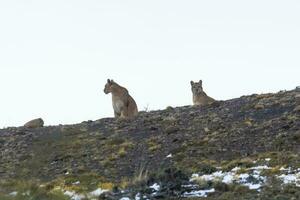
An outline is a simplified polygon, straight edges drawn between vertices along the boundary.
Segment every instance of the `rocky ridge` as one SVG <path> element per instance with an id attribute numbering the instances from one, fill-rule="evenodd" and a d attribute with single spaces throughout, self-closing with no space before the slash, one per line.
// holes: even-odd
<path id="1" fill-rule="evenodd" d="M 300 174 L 300 89 L 289 91 L 284 91 L 274 94 L 256 94 L 226 101 L 220 101 L 204 107 L 188 106 L 175 108 L 169 107 L 165 110 L 146 112 L 141 112 L 135 120 L 119 120 L 108 118 L 95 121 L 88 121 L 73 125 L 52 126 L 32 129 L 24 127 L 14 127 L 0 130 L 0 195 L 1 199 L 28 199 L 33 198 L 52 199 L 127 199 L 186 199 L 190 198 L 213 199 L 275 199 L 285 195 L 289 199 L 295 199 L 300 198 L 299 188 Z"/>

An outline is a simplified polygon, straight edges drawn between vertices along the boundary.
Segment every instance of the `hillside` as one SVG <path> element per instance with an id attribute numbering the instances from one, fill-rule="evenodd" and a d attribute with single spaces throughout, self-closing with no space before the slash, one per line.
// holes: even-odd
<path id="1" fill-rule="evenodd" d="M 205 107 L 189 106 L 175 108 L 169 107 L 165 110 L 146 112 L 141 112 L 135 120 L 119 120 L 108 118 L 71 125 L 52 126 L 34 129 L 28 129 L 23 127 L 9 128 L 0 130 L 0 199 L 116 199 L 263 199 L 300 199 L 300 88 L 290 91 L 284 91 L 274 94 L 268 94 L 245 96 L 235 99 L 217 102 Z"/>

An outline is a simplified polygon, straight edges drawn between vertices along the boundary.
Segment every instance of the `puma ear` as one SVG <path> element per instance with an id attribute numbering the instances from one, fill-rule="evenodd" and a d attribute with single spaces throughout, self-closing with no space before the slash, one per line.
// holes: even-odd
<path id="1" fill-rule="evenodd" d="M 111 80 L 111 84 L 115 83 L 114 80 Z"/>
<path id="2" fill-rule="evenodd" d="M 109 83 L 111 83 L 110 79 L 107 79 L 107 83 L 111 84 Z"/>
<path id="3" fill-rule="evenodd" d="M 202 87 L 202 80 L 199 81 L 199 82 L 201 85 Z"/>
<path id="4" fill-rule="evenodd" d="M 192 81 L 190 82 L 192 86 L 194 85 L 194 81 Z"/>

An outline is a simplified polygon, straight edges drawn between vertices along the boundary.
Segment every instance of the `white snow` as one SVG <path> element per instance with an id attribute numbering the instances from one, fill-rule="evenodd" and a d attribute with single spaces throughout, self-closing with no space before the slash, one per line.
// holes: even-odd
<path id="1" fill-rule="evenodd" d="M 139 192 L 137 195 L 136 193 L 135 200 L 141 200 L 141 194 Z"/>
<path id="2" fill-rule="evenodd" d="M 298 187 L 300 187 L 300 172 L 296 173 L 290 174 L 283 174 L 277 177 L 280 178 L 283 182 L 285 184 L 294 184 Z"/>
<path id="3" fill-rule="evenodd" d="M 159 185 L 156 183 L 153 184 L 153 185 L 148 188 L 150 188 L 156 190 L 154 191 L 159 191 L 160 189 L 160 185 Z"/>
<path id="4" fill-rule="evenodd" d="M 76 192 L 69 191 L 65 191 L 64 195 L 65 194 L 67 196 L 72 197 L 75 193 Z"/>
<path id="5" fill-rule="evenodd" d="M 283 166 L 282 168 L 281 166 L 280 171 L 286 171 L 287 169 L 286 170 Z"/>
<path id="6" fill-rule="evenodd" d="M 236 167 L 228 172 L 218 171 L 211 174 L 207 174 L 201 175 L 197 174 L 193 174 L 190 180 L 191 184 L 184 185 L 181 187 L 188 188 L 193 191 L 189 192 L 185 192 L 182 197 L 207 197 L 208 194 L 215 192 L 215 188 L 204 190 L 198 190 L 199 186 L 196 184 L 198 180 L 205 181 L 218 181 L 222 182 L 226 184 L 240 184 L 246 186 L 251 190 L 255 190 L 259 191 L 264 185 L 267 181 L 267 177 L 261 175 L 263 170 L 268 170 L 273 169 L 265 164 L 261 166 L 255 166 L 244 170 L 248 173 L 239 174 L 238 172 L 242 169 L 240 167 Z M 300 187 L 300 168 L 296 169 L 288 168 L 281 167 L 280 170 L 283 174 L 276 176 L 278 178 L 282 180 L 284 184 L 294 184 L 298 187 Z M 97 197 L 109 190 L 98 189 L 87 194 L 88 195 L 77 194 L 73 191 L 65 191 L 64 194 L 69 197 L 73 200 L 82 200 L 86 198 L 92 198 Z M 155 191 L 153 195 L 157 193 L 162 187 L 157 183 L 155 183 L 148 187 Z M 136 193 L 134 200 L 141 200 L 142 197 L 140 193 Z M 119 200 L 132 200 L 128 197 L 124 197 Z M 17 192 L 13 192 L 8 195 L 15 196 L 18 194 Z M 72 184 L 76 185 L 81 183 L 78 181 Z M 265 161 L 270 161 L 270 159 L 266 158 Z M 171 153 L 168 157 L 172 157 Z"/>
<path id="7" fill-rule="evenodd" d="M 247 180 L 245 179 L 249 178 L 250 175 L 248 174 L 240 174 L 239 177 L 241 180 Z"/>
<path id="8" fill-rule="evenodd" d="M 191 180 L 192 181 L 199 179 L 206 181 L 211 181 L 215 180 L 214 181 L 218 179 L 219 180 L 224 179 L 222 178 L 226 175 L 221 171 L 217 171 L 219 172 L 215 172 L 212 174 L 204 175 L 200 176 L 197 174 L 193 174 Z"/>
<path id="9" fill-rule="evenodd" d="M 234 180 L 234 174 L 232 173 L 227 173 L 223 178 L 222 182 L 227 184 L 231 184 Z"/>
<path id="10" fill-rule="evenodd" d="M 27 191 L 22 193 L 23 196 L 29 196 L 30 195 L 30 191 L 29 190 Z"/>
<path id="11" fill-rule="evenodd" d="M 104 190 L 100 188 L 96 189 L 96 190 L 89 193 L 85 195 L 83 194 L 77 194 L 76 192 L 72 191 L 64 191 L 64 195 L 68 196 L 72 199 L 70 200 L 80 200 L 85 199 L 89 198 L 87 199 L 92 199 L 96 197 L 97 198 L 102 194 L 109 191 L 110 190 Z M 79 181 L 75 183 L 77 184 L 81 183 L 79 182 Z"/>
<path id="12" fill-rule="evenodd" d="M 209 181 L 220 181 L 226 184 L 230 184 L 235 183 L 243 185 L 249 187 L 249 189 L 253 190 L 257 190 L 263 186 L 263 184 L 267 181 L 266 177 L 260 175 L 262 171 L 262 170 L 271 169 L 271 168 L 265 165 L 263 166 L 259 166 L 253 167 L 248 170 L 252 171 L 252 172 L 240 174 L 236 173 L 242 168 L 237 167 L 233 169 L 229 172 L 218 171 L 211 174 L 204 175 L 200 176 L 197 174 L 193 174 L 191 180 L 192 181 L 198 180 Z M 250 176 L 254 178 L 256 180 L 254 184 L 248 180 Z"/>
<path id="13" fill-rule="evenodd" d="M 71 191 L 65 191 L 64 193 L 65 195 L 70 197 L 71 199 L 72 200 L 81 200 L 85 198 L 85 196 L 80 194 L 76 194 L 75 192 Z"/>
<path id="14" fill-rule="evenodd" d="M 251 176 L 248 174 L 241 174 L 239 175 L 238 176 L 238 180 L 239 178 L 238 182 L 242 184 L 247 184 L 248 181 L 246 180 Z"/>
<path id="15" fill-rule="evenodd" d="M 292 173 L 293 171 L 291 167 L 287 168 L 282 167 L 281 166 L 280 171 L 287 171 L 288 173 Z"/>
<path id="16" fill-rule="evenodd" d="M 80 181 L 76 181 L 78 182 L 74 182 L 73 185 L 79 185 L 80 183 Z"/>
<path id="17" fill-rule="evenodd" d="M 198 185 L 194 184 L 191 184 L 187 185 L 182 185 L 183 188 L 188 188 L 193 189 L 198 188 Z"/>
<path id="18" fill-rule="evenodd" d="M 191 182 L 193 179 L 199 178 L 199 174 L 192 174 L 191 178 Z"/>
<path id="19" fill-rule="evenodd" d="M 263 166 L 258 166 L 250 168 L 250 169 L 255 170 L 260 170 L 273 169 L 265 165 Z"/>
<path id="20" fill-rule="evenodd" d="M 172 158 L 172 154 L 170 154 L 166 157 L 168 158 Z"/>
<path id="21" fill-rule="evenodd" d="M 234 168 L 230 171 L 236 172 L 242 169 L 240 167 L 236 167 Z"/>
<path id="22" fill-rule="evenodd" d="M 245 183 L 247 184 L 242 184 L 246 186 L 251 190 L 257 190 L 261 188 L 263 186 L 261 184 L 257 184 Z"/>
<path id="23" fill-rule="evenodd" d="M 214 187 L 213 189 L 207 190 L 202 190 L 189 192 L 185 192 L 183 195 L 183 197 L 207 197 L 208 192 L 209 193 L 211 193 L 215 192 L 215 191 Z"/>
<path id="24" fill-rule="evenodd" d="M 264 170 L 268 170 L 272 169 L 272 168 L 266 165 L 261 165 L 263 166 L 257 166 L 247 169 L 249 173 L 238 174 L 237 172 L 242 168 L 236 167 L 228 172 L 218 171 L 211 174 L 200 175 L 198 174 L 193 174 L 190 180 L 191 182 L 199 180 L 206 181 L 220 181 L 226 184 L 236 183 L 239 184 L 249 187 L 249 189 L 254 190 L 259 190 L 267 181 L 267 177 L 261 175 L 262 171 Z M 298 187 L 300 187 L 300 168 L 296 169 L 293 170 L 291 167 L 287 168 L 281 167 L 280 170 L 286 174 L 284 174 L 276 176 L 278 178 L 282 180 L 284 185 L 285 184 L 294 184 Z M 255 180 L 254 182 L 250 182 L 250 181 L 253 177 Z M 264 160 L 269 161 L 272 159 L 267 158 Z"/>
<path id="25" fill-rule="evenodd" d="M 97 197 L 106 192 L 108 192 L 108 190 L 104 190 L 100 188 L 98 188 L 98 189 L 89 193 L 90 196 Z"/>
<path id="26" fill-rule="evenodd" d="M 126 197 L 124 197 L 119 200 L 130 200 L 130 198 Z"/>
<path id="27" fill-rule="evenodd" d="M 11 192 L 9 195 L 9 196 L 13 196 L 13 197 L 17 196 L 18 192 L 14 191 L 15 192 Z"/>

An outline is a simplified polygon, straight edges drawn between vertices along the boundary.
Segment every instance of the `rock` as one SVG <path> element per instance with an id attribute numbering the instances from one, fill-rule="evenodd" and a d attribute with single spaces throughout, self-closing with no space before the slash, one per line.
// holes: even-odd
<path id="1" fill-rule="evenodd" d="M 263 104 L 259 103 L 257 104 L 256 104 L 254 108 L 257 110 L 260 110 L 265 108 L 265 106 Z"/>
<path id="2" fill-rule="evenodd" d="M 166 133 L 169 134 L 175 133 L 179 131 L 179 128 L 175 126 L 168 126 L 165 130 Z"/>
<path id="3" fill-rule="evenodd" d="M 117 198 L 115 198 L 113 193 L 109 192 L 108 192 L 101 194 L 98 198 L 98 200 L 117 200 Z"/>
<path id="4" fill-rule="evenodd" d="M 245 120 L 244 122 L 247 126 L 251 127 L 253 125 L 251 120 Z"/>
<path id="5" fill-rule="evenodd" d="M 171 106 L 169 106 L 165 109 L 168 111 L 173 111 L 175 109 Z"/>
<path id="6" fill-rule="evenodd" d="M 297 104 L 300 104 L 300 94 L 296 94 L 295 96 Z"/>
<path id="7" fill-rule="evenodd" d="M 24 127 L 29 128 L 39 128 L 44 126 L 44 121 L 40 118 L 36 119 L 35 119 L 28 122 L 24 125 Z"/>
<path id="8" fill-rule="evenodd" d="M 211 122 L 218 123 L 222 121 L 221 118 L 217 117 L 213 117 L 215 118 L 211 120 L 213 121 Z"/>
<path id="9" fill-rule="evenodd" d="M 300 112 L 300 105 L 299 105 L 292 111 L 296 112 Z"/>
<path id="10" fill-rule="evenodd" d="M 204 130 L 207 134 L 210 130 L 210 129 L 206 127 L 205 129 L 204 127 Z"/>
<path id="11" fill-rule="evenodd" d="M 174 123 L 177 121 L 175 117 L 174 116 L 170 116 L 165 118 L 164 117 L 163 122 Z"/>

